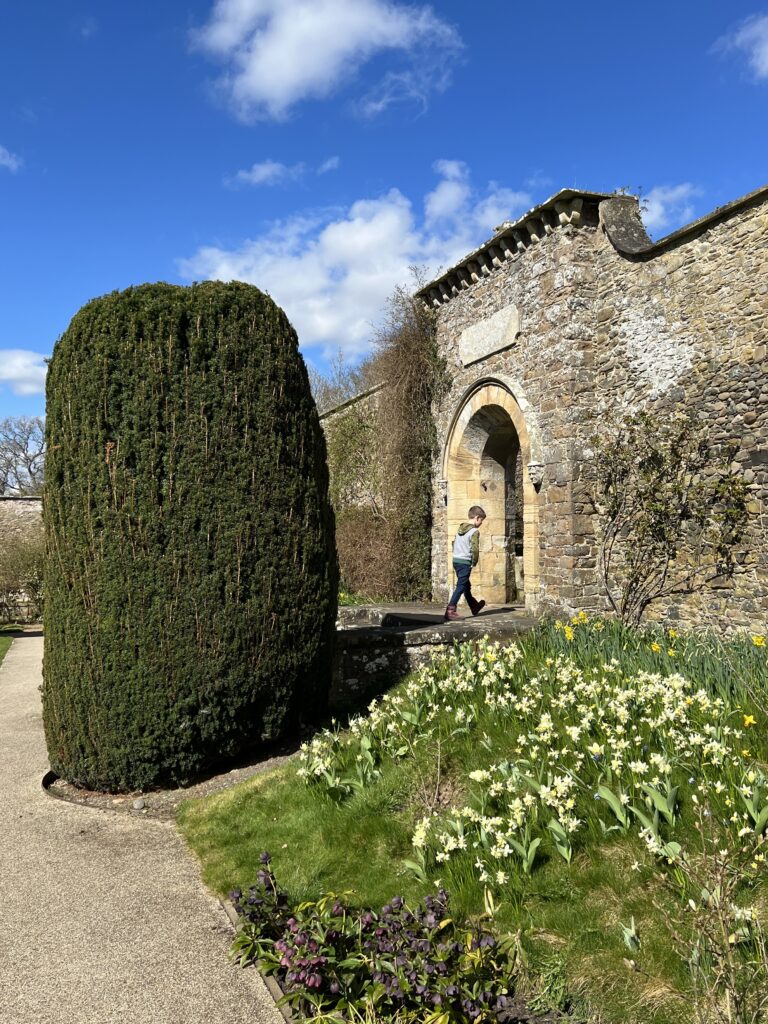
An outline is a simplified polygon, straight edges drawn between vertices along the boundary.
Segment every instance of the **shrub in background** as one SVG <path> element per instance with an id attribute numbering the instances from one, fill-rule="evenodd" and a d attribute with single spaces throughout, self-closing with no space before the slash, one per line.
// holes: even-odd
<path id="1" fill-rule="evenodd" d="M 324 705 L 330 678 L 330 651 L 336 611 L 337 576 L 323 437 L 294 331 L 282 311 L 258 289 L 244 284 L 210 282 L 186 288 L 157 283 L 110 294 L 83 307 L 55 347 L 48 376 L 46 496 L 44 515 L 47 543 L 44 691 L 44 723 L 52 768 L 73 783 L 103 789 L 141 788 L 162 782 L 179 783 L 285 733 Z"/>
<path id="2" fill-rule="evenodd" d="M 34 622 L 41 620 L 43 609 L 43 583 L 44 541 L 42 528 L 25 535 L 6 539 L 0 549 L 0 622 Z"/>
<path id="3" fill-rule="evenodd" d="M 338 554 L 342 577 L 348 587 L 369 597 L 405 600 L 429 597 L 431 588 L 432 465 L 437 444 L 432 407 L 446 387 L 445 365 L 437 349 L 434 312 L 406 288 L 398 286 L 389 299 L 373 353 L 357 370 L 350 370 L 337 360 L 328 379 L 315 374 L 315 392 L 327 401 L 331 394 L 346 402 L 358 384 L 365 384 L 368 393 L 324 421 L 329 452 L 332 497 L 337 519 Z M 417 270 L 413 281 L 418 288 L 425 282 Z M 381 385 L 374 394 L 370 386 Z"/>

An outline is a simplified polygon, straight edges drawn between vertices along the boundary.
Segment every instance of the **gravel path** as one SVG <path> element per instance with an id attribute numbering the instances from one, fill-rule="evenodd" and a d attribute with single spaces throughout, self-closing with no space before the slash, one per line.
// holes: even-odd
<path id="1" fill-rule="evenodd" d="M 15 639 L 0 669 L 0 1020 L 9 1024 L 244 1024 L 281 1024 L 282 1020 L 255 971 L 235 968 L 226 959 L 231 930 L 221 906 L 203 887 L 196 865 L 172 823 L 82 808 L 48 797 L 40 787 L 47 765 L 40 710 L 42 637 L 30 634 Z"/>

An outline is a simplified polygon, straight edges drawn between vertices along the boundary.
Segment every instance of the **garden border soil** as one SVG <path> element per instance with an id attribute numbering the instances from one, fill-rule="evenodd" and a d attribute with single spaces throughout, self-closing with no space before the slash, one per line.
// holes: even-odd
<path id="1" fill-rule="evenodd" d="M 170 789 L 156 789 L 126 793 L 110 793 L 79 788 L 63 779 L 52 770 L 46 772 L 41 781 L 42 788 L 49 796 L 85 807 L 163 820 L 174 820 L 181 803 L 187 799 L 202 798 L 225 790 L 256 775 L 268 772 L 281 766 L 295 753 L 294 747 L 283 746 L 261 760 L 214 775 L 189 786 Z"/>

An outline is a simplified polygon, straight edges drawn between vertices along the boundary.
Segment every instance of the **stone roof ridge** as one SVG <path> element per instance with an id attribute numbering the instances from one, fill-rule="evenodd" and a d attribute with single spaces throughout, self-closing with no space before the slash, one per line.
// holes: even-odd
<path id="1" fill-rule="evenodd" d="M 490 273 L 509 259 L 533 245 L 557 228 L 567 224 L 580 226 L 585 201 L 596 203 L 609 198 L 624 197 L 622 193 L 608 193 L 566 188 L 560 190 L 545 201 L 532 208 L 515 221 L 505 221 L 496 228 L 493 236 L 416 293 L 429 305 L 439 306 Z M 626 196 L 636 202 L 638 197 Z"/>
<path id="2" fill-rule="evenodd" d="M 579 227 L 582 223 L 582 212 L 586 202 L 599 207 L 599 221 L 612 245 L 621 255 L 641 260 L 651 259 L 662 252 L 695 237 L 712 225 L 728 218 L 746 207 L 768 200 L 768 185 L 764 185 L 718 208 L 656 241 L 651 239 L 643 225 L 638 196 L 617 191 L 608 193 L 565 188 L 561 190 L 514 221 L 505 221 L 497 227 L 495 235 L 416 293 L 429 305 L 438 307 L 531 246 L 556 229 L 567 224 Z"/>

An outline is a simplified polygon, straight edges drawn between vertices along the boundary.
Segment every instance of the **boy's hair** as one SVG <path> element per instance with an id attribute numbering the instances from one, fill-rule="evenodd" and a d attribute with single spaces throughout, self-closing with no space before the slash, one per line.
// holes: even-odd
<path id="1" fill-rule="evenodd" d="M 486 514 L 483 508 L 477 505 L 473 505 L 473 506 L 469 508 L 468 514 L 468 518 L 471 519 L 475 518 L 479 516 L 484 519 L 486 518 Z"/>

